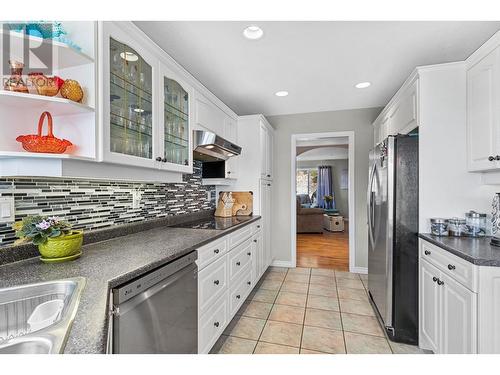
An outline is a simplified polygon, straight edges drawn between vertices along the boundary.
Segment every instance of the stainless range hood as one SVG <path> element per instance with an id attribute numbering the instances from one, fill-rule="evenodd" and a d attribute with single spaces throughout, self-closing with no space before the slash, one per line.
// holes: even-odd
<path id="1" fill-rule="evenodd" d="M 233 143 L 209 131 L 197 130 L 193 130 L 193 156 L 195 160 L 207 162 L 218 161 L 224 161 L 233 156 L 239 155 L 241 152 L 241 148 Z"/>

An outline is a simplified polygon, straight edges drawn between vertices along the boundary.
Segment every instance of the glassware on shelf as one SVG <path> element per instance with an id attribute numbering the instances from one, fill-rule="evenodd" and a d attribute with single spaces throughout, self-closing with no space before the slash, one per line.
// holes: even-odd
<path id="1" fill-rule="evenodd" d="M 110 147 L 112 151 L 142 158 L 152 159 L 153 130 L 152 105 L 153 100 L 151 91 L 152 83 L 152 69 L 135 50 L 126 45 L 111 38 L 110 43 L 110 94 L 111 98 L 110 113 L 111 126 L 112 130 Z"/>
<path id="2" fill-rule="evenodd" d="M 21 62 L 13 60 L 9 60 L 9 63 L 11 71 L 11 76 L 5 81 L 4 85 L 4 89 L 10 91 L 24 93 L 29 93 L 28 88 L 22 78 L 22 74 L 24 66 L 25 65 Z"/>

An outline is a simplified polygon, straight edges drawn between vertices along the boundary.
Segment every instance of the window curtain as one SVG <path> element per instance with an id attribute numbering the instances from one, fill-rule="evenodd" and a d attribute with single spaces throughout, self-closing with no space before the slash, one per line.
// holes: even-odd
<path id="1" fill-rule="evenodd" d="M 331 166 L 318 166 L 318 184 L 317 193 L 318 207 L 329 209 L 335 209 L 335 202 L 334 198 L 330 203 L 325 200 L 325 196 L 333 196 L 332 185 L 332 171 Z"/>

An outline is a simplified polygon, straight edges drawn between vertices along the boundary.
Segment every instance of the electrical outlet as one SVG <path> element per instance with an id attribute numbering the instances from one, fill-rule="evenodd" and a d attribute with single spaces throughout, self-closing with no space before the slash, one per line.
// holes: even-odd
<path id="1" fill-rule="evenodd" d="M 0 197 L 0 223 L 10 223 L 15 221 L 15 212 L 14 197 Z"/>
<path id="2" fill-rule="evenodd" d="M 141 191 L 137 189 L 132 191 L 132 209 L 139 209 L 142 196 L 142 191 Z"/>

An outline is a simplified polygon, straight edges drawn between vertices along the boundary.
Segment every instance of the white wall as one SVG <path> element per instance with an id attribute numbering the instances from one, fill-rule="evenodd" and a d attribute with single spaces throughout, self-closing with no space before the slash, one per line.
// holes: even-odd
<path id="1" fill-rule="evenodd" d="M 482 185 L 480 174 L 467 172 L 466 153 L 466 73 L 464 64 L 453 64 L 431 69 L 423 69 L 420 75 L 420 106 L 419 149 L 419 232 L 430 232 L 429 218 L 434 217 L 464 217 L 464 213 L 471 209 L 491 215 L 491 204 L 494 193 L 498 190 L 498 186 Z"/>
<path id="2" fill-rule="evenodd" d="M 332 185 L 333 191 L 335 198 L 335 206 L 339 211 L 344 218 L 348 218 L 349 214 L 348 205 L 348 189 L 340 189 L 340 183 L 342 170 L 348 170 L 348 159 L 340 159 L 338 160 L 320 160 L 312 161 L 314 160 L 297 161 L 297 168 L 316 168 L 321 165 L 326 165 L 332 167 Z"/>
<path id="3" fill-rule="evenodd" d="M 355 131 L 355 202 L 356 222 L 350 225 L 356 225 L 356 235 L 355 244 L 356 248 L 355 261 L 355 267 L 367 268 L 367 242 L 368 244 L 366 217 L 366 194 L 368 175 L 368 155 L 373 143 L 373 129 L 371 125 L 382 108 L 359 109 L 274 116 L 266 117 L 275 129 L 274 146 L 274 169 L 275 173 L 274 184 L 274 196 L 272 207 L 274 213 L 272 233 L 272 248 L 275 261 L 291 262 L 291 174 L 291 134 L 322 132 L 349 131 Z"/>

